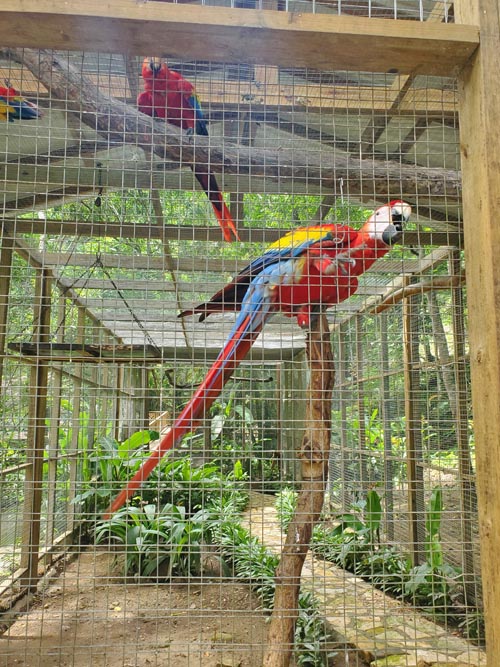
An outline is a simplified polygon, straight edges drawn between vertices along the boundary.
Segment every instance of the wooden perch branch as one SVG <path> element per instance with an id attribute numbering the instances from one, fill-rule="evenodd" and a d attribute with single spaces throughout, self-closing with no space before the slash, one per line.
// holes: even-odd
<path id="1" fill-rule="evenodd" d="M 328 469 L 331 428 L 331 404 L 334 381 L 334 370 L 333 355 L 327 318 L 323 314 L 312 321 L 306 347 L 311 371 L 306 412 L 306 426 L 299 456 L 301 460 L 302 484 L 294 516 L 289 525 L 286 540 L 276 574 L 276 586 L 273 612 L 268 633 L 268 644 L 263 663 L 264 667 L 288 667 L 293 650 L 295 625 L 298 614 L 298 604 L 302 567 L 308 551 L 314 525 L 318 521 L 323 505 Z"/>
<path id="2" fill-rule="evenodd" d="M 407 285 L 399 289 L 368 311 L 371 314 L 378 314 L 406 298 L 431 291 L 436 290 L 446 290 L 461 286 L 465 283 L 465 274 L 457 275 L 439 278 L 433 277 L 428 281 L 424 281 Z"/>
<path id="3" fill-rule="evenodd" d="M 49 91 L 50 96 L 66 102 L 69 111 L 107 140 L 113 142 L 129 143 L 152 152 L 161 159 L 189 166 L 195 162 L 209 165 L 214 172 L 259 176 L 284 184 L 287 180 L 327 187 L 334 195 L 342 183 L 346 194 L 382 199 L 402 196 L 413 202 L 418 197 L 421 204 L 429 203 L 432 197 L 445 197 L 449 200 L 458 200 L 461 189 L 459 172 L 440 168 L 428 168 L 370 159 L 359 159 L 338 151 L 295 150 L 287 148 L 273 150 L 225 143 L 224 150 L 209 145 L 209 139 L 197 136 L 194 141 L 173 126 L 140 113 L 133 107 L 104 95 L 94 84 L 66 59 L 62 58 L 47 50 L 15 49 L 3 50 L 2 53 L 24 64 Z"/>

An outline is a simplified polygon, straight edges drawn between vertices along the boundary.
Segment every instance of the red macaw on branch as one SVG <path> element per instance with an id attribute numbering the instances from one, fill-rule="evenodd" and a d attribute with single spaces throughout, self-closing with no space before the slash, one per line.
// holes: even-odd
<path id="1" fill-rule="evenodd" d="M 138 95 L 137 104 L 140 111 L 152 117 L 161 118 L 187 131 L 187 133 L 208 136 L 207 122 L 204 118 L 200 103 L 195 91 L 194 86 L 179 73 L 169 69 L 166 63 L 159 58 L 153 57 L 146 57 L 142 66 L 142 76 L 144 83 L 144 91 Z M 226 205 L 214 174 L 209 170 L 208 166 L 196 163 L 192 168 L 197 179 L 211 203 L 226 241 L 239 240 L 238 232 L 229 210 Z"/>
<path id="2" fill-rule="evenodd" d="M 40 117 L 41 114 L 37 106 L 23 97 L 15 88 L 11 87 L 9 82 L 6 80 L 6 86 L 0 86 L 0 121 L 31 120 Z"/>
<path id="3" fill-rule="evenodd" d="M 343 225 L 325 224 L 297 229 L 287 234 L 271 246 L 206 303 L 184 312 L 180 316 L 199 314 L 201 321 L 212 313 L 239 310 L 235 323 L 223 348 L 202 382 L 171 428 L 106 511 L 105 518 L 117 510 L 137 491 L 166 453 L 187 433 L 193 430 L 220 393 L 224 385 L 247 354 L 267 321 L 277 312 L 296 318 L 300 327 L 308 327 L 311 318 L 321 309 L 344 301 L 357 290 L 359 276 L 368 270 L 378 258 L 384 256 L 401 237 L 403 225 L 411 215 L 411 207 L 403 201 L 395 200 L 376 210 L 359 230 Z"/>

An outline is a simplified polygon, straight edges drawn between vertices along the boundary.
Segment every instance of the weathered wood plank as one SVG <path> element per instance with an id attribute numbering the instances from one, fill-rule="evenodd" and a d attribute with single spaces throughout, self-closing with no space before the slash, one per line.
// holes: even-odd
<path id="1" fill-rule="evenodd" d="M 498 621 L 498 610 L 500 606 L 500 579 L 498 575 L 498 559 L 500 551 L 500 452 L 499 442 L 500 426 L 500 265 L 500 228 L 498 221 L 500 210 L 500 174 L 499 165 L 500 145 L 499 120 L 500 98 L 500 71 L 498 60 L 500 49 L 500 18 L 498 0 L 463 0 L 455 3 L 455 15 L 458 22 L 475 22 L 481 27 L 481 48 L 462 74 L 459 84 L 459 104 L 463 177 L 464 230 L 473 405 L 476 449 L 476 461 L 481 551 L 486 627 L 487 664 L 492 666 L 500 664 L 500 625 Z"/>
<path id="2" fill-rule="evenodd" d="M 209 241 L 220 241 L 220 231 L 218 227 L 179 225 L 165 225 L 161 234 L 158 225 L 103 222 L 94 222 L 43 220 L 32 220 L 4 218 L 4 222 L 8 224 L 16 233 L 45 234 L 72 236 L 127 238 L 140 238 L 159 239 Z M 462 243 L 462 235 L 457 232 L 443 232 L 409 231 L 404 234 L 403 244 L 411 246 L 416 245 L 456 246 L 460 247 Z M 285 229 L 267 228 L 243 228 L 239 230 L 241 241 L 256 243 L 272 243 L 285 233 Z"/>
<path id="3" fill-rule="evenodd" d="M 394 71 L 448 76 L 456 74 L 477 48 L 479 37 L 476 27 L 332 15 L 296 14 L 285 12 L 155 3 L 135 3 L 124 0 L 88 0 L 83 4 L 78 0 L 68 0 L 63 4 L 54 0 L 4 0 L 0 9 L 0 43 L 9 46 L 94 51 L 134 54 L 148 54 L 153 43 L 156 53 L 184 56 L 188 43 L 192 59 L 209 59 L 219 62 L 240 62 L 290 66 L 290 52 L 296 66 L 330 70 L 333 62 L 338 70 Z"/>

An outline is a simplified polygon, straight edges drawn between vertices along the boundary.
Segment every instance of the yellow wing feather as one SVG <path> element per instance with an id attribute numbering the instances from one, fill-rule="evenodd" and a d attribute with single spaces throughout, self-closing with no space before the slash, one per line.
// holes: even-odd
<path id="1" fill-rule="evenodd" d="M 317 242 L 327 237 L 332 231 L 332 225 L 318 225 L 316 226 L 305 227 L 294 229 L 267 247 L 267 250 L 282 250 L 287 248 L 296 247 L 313 242 Z"/>

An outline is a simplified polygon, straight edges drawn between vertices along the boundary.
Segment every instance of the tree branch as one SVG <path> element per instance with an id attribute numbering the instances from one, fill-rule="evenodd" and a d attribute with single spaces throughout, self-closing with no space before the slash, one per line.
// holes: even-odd
<path id="1" fill-rule="evenodd" d="M 174 126 L 139 113 L 135 108 L 106 96 L 71 63 L 48 50 L 10 49 L 1 52 L 25 65 L 49 91 L 50 96 L 67 102 L 67 109 L 108 141 L 129 143 L 152 152 L 162 160 L 174 161 L 190 167 L 194 162 L 209 164 L 212 171 L 244 175 L 249 174 L 280 182 L 285 193 L 288 182 L 320 185 L 333 193 L 340 191 L 341 183 L 345 194 L 382 199 L 403 196 L 411 202 L 418 200 L 421 205 L 429 205 L 433 198 L 445 197 L 448 201 L 458 201 L 461 190 L 460 173 L 454 170 L 422 167 L 372 159 L 358 159 L 334 150 L 319 151 L 288 148 L 266 149 L 225 143 L 224 150 L 211 146 L 206 138 L 196 137 L 194 142 Z"/>

